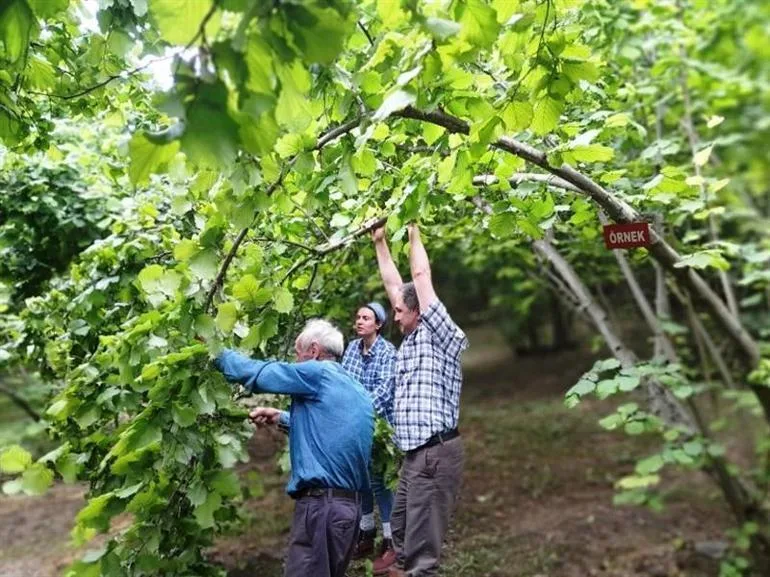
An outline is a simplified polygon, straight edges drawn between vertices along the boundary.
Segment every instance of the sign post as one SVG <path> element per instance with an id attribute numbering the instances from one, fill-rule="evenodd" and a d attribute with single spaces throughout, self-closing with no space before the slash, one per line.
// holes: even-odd
<path id="1" fill-rule="evenodd" d="M 604 225 L 603 230 L 605 245 L 608 249 L 626 249 L 642 247 L 648 247 L 651 243 L 650 236 L 649 223 L 645 222 L 635 222 L 637 223 L 615 224 Z"/>

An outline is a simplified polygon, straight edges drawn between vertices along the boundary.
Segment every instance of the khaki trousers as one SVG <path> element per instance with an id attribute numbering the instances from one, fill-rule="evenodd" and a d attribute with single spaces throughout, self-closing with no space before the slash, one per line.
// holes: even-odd
<path id="1" fill-rule="evenodd" d="M 426 577 L 436 575 L 440 564 L 441 550 L 451 516 L 454 511 L 461 482 L 464 457 L 463 444 L 460 436 L 430 447 L 417 449 L 406 454 L 402 467 L 391 520 L 394 546 L 397 554 L 397 566 L 403 569 L 409 577 Z"/>

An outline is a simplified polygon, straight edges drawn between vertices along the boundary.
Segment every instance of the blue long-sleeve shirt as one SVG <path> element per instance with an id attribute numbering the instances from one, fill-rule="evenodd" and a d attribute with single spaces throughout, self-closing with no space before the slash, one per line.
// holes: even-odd
<path id="1" fill-rule="evenodd" d="M 225 350 L 215 361 L 215 366 L 231 381 L 240 383 L 251 392 L 262 392 L 291 395 L 292 401 L 288 415 L 282 415 L 281 421 L 289 426 L 291 476 L 286 491 L 291 495 L 306 487 L 327 487 L 358 491 L 368 490 L 369 484 L 369 466 L 374 425 L 374 413 L 371 399 L 360 383 L 354 379 L 336 362 L 315 360 L 293 363 L 253 360 L 232 350 Z"/>

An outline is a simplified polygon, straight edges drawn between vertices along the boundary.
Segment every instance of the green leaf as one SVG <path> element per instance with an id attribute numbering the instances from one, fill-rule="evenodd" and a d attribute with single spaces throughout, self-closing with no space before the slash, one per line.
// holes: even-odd
<path id="1" fill-rule="evenodd" d="M 90 499 L 85 507 L 82 508 L 78 513 L 75 519 L 77 523 L 86 526 L 92 525 L 102 514 L 107 506 L 114 496 L 113 492 L 109 492 Z"/>
<path id="2" fill-rule="evenodd" d="M 43 495 L 53 483 L 54 474 L 48 467 L 40 463 L 36 463 L 25 470 L 21 479 L 22 489 L 26 495 Z"/>
<path id="3" fill-rule="evenodd" d="M 660 479 L 659 475 L 649 475 L 639 476 L 635 475 L 633 476 L 628 476 L 621 479 L 617 482 L 617 486 L 622 489 L 629 490 L 634 489 L 645 488 L 659 484 Z"/>
<path id="4" fill-rule="evenodd" d="M 564 152 L 565 157 L 569 156 L 576 161 L 581 162 L 605 162 L 610 160 L 614 157 L 614 152 L 612 148 L 602 145 L 594 144 L 592 145 L 580 145 L 572 147 L 569 151 Z"/>
<path id="5" fill-rule="evenodd" d="M 576 395 L 581 397 L 586 395 L 594 391 L 596 387 L 596 383 L 592 381 L 585 379 L 581 379 L 567 391 L 566 396 Z"/>
<path id="6" fill-rule="evenodd" d="M 275 118 L 279 125 L 295 132 L 301 132 L 308 128 L 313 118 L 311 106 L 311 100 L 307 95 L 311 86 L 311 78 L 310 74 L 300 61 L 296 60 L 291 66 L 283 66 L 278 69 L 278 74 L 281 84 L 281 90 L 275 110 Z"/>
<path id="7" fill-rule="evenodd" d="M 509 238 L 514 232 L 516 224 L 516 218 L 514 214 L 510 212 L 504 212 L 492 215 L 489 222 L 489 230 L 492 235 L 498 238 Z"/>
<path id="8" fill-rule="evenodd" d="M 701 150 L 694 154 L 693 161 L 698 166 L 702 166 L 706 164 L 709 160 L 711 153 L 713 149 L 713 145 L 709 145 Z"/>
<path id="9" fill-rule="evenodd" d="M 337 213 L 333 215 L 329 225 L 333 228 L 341 228 L 347 226 L 352 221 L 351 217 L 345 214 L 341 213 Z"/>
<path id="10" fill-rule="evenodd" d="M 458 4 L 457 10 L 461 13 L 458 19 L 462 27 L 460 34 L 460 38 L 466 41 L 470 44 L 483 48 L 489 48 L 495 43 L 499 30 L 499 24 L 497 20 L 497 14 L 495 10 L 480 0 L 466 0 Z"/>
<path id="11" fill-rule="evenodd" d="M 214 4 L 214 0 L 197 0 L 193 1 L 185 0 L 149 0 L 149 13 L 162 38 L 170 44 L 186 46 L 198 35 L 197 42 L 202 40 L 199 34 L 200 27 Z M 218 28 L 219 14 L 215 13 L 206 26 L 206 34 L 208 38 L 212 38 Z"/>
<path id="12" fill-rule="evenodd" d="M 137 283 L 147 297 L 148 301 L 156 307 L 160 305 L 164 300 L 174 298 L 181 284 L 182 277 L 174 271 L 165 269 L 159 265 L 155 264 L 145 267 L 137 276 Z"/>
<path id="13" fill-rule="evenodd" d="M 172 407 L 172 416 L 175 423 L 181 427 L 187 427 L 195 423 L 198 415 L 198 412 L 195 407 L 187 405 L 177 402 L 173 402 Z"/>
<path id="14" fill-rule="evenodd" d="M 0 8 L 0 40 L 4 45 L 6 57 L 10 63 L 14 63 L 25 54 L 35 22 L 35 18 L 26 0 L 6 0 Z"/>
<path id="15" fill-rule="evenodd" d="M 675 268 L 680 268 L 689 267 L 698 269 L 713 268 L 720 270 L 728 270 L 730 266 L 729 262 L 723 257 L 720 251 L 713 249 L 707 249 L 689 255 L 683 256 L 679 262 L 675 263 Z"/>
<path id="16" fill-rule="evenodd" d="M 213 280 L 217 274 L 219 266 L 219 259 L 216 252 L 210 249 L 199 251 L 189 262 L 189 266 L 191 271 L 196 278 L 203 280 Z"/>
<path id="17" fill-rule="evenodd" d="M 391 92 L 386 96 L 381 105 L 372 117 L 373 122 L 380 121 L 385 119 L 395 112 L 399 111 L 413 104 L 416 100 L 416 95 L 403 89 L 398 89 Z"/>
<path id="18" fill-rule="evenodd" d="M 307 63 L 331 64 L 341 52 L 347 37 L 352 31 L 355 22 L 352 10 L 346 18 L 335 9 L 309 5 L 304 6 L 287 3 L 282 8 L 286 16 L 287 27 L 292 34 L 295 43 Z"/>
<path id="19" fill-rule="evenodd" d="M 7 473 L 19 473 L 24 471 L 32 462 L 32 455 L 19 445 L 11 445 L 3 450 L 0 454 L 0 472 Z"/>
<path id="20" fill-rule="evenodd" d="M 161 172 L 175 156 L 181 147 L 178 140 L 167 144 L 154 144 L 142 133 L 135 133 L 129 143 L 129 152 L 130 160 L 128 172 L 131 182 L 136 185 L 141 184 L 149 180 L 150 174 Z"/>
<path id="21" fill-rule="evenodd" d="M 57 14 L 67 9 L 71 0 L 28 0 L 29 5 L 38 18 L 42 19 L 46 19 Z"/>
<path id="22" fill-rule="evenodd" d="M 444 40 L 459 33 L 462 28 L 461 24 L 452 20 L 433 17 L 427 17 L 424 22 L 425 28 L 436 38 L 440 40 Z"/>
<path id="23" fill-rule="evenodd" d="M 241 489 L 239 480 L 236 474 L 232 471 L 223 471 L 217 471 L 210 483 L 210 486 L 217 492 L 226 497 L 236 497 L 241 495 Z"/>
<path id="24" fill-rule="evenodd" d="M 665 464 L 663 457 L 659 454 L 655 454 L 637 463 L 635 471 L 642 476 L 657 473 Z"/>
<path id="25" fill-rule="evenodd" d="M 179 261 L 187 261 L 200 250 L 197 242 L 191 239 L 183 239 L 176 244 L 173 250 L 174 258 Z"/>
<path id="26" fill-rule="evenodd" d="M 220 494 L 216 492 L 211 492 L 206 497 L 205 501 L 196 507 L 194 511 L 195 519 L 202 528 L 209 528 L 213 527 L 215 523 L 214 518 L 215 511 L 219 509 L 222 502 L 222 498 Z"/>
<path id="27" fill-rule="evenodd" d="M 226 302 L 220 304 L 218 307 L 218 312 L 215 321 L 218 328 L 225 334 L 231 334 L 237 320 L 238 313 L 236 304 L 232 302 Z"/>
<path id="28" fill-rule="evenodd" d="M 272 292 L 267 288 L 261 288 L 256 278 L 252 274 L 247 274 L 240 278 L 233 287 L 233 296 L 248 309 L 254 309 L 263 306 L 269 302 L 272 296 Z"/>
<path id="29" fill-rule="evenodd" d="M 277 312 L 285 314 L 289 313 L 294 307 L 294 301 L 292 293 L 288 289 L 281 287 L 276 290 L 273 296 L 274 304 L 274 308 Z"/>
<path id="30" fill-rule="evenodd" d="M 529 102 L 523 101 L 513 101 L 506 106 L 502 113 L 502 119 L 506 127 L 510 131 L 517 132 L 522 131 L 528 128 L 532 122 L 534 115 L 533 107 Z"/>
<path id="31" fill-rule="evenodd" d="M 228 90 L 222 82 L 211 85 L 206 85 L 198 90 L 198 95 L 187 108 L 185 130 L 181 140 L 182 151 L 197 165 L 214 168 L 226 167 L 234 162 L 238 145 L 238 126 L 229 115 L 227 109 Z"/>
<path id="32" fill-rule="evenodd" d="M 431 146 L 444 135 L 445 131 L 443 127 L 433 124 L 425 123 L 423 126 L 423 138 L 428 146 Z"/>
<path id="33" fill-rule="evenodd" d="M 543 135 L 552 131 L 557 127 L 564 105 L 563 101 L 555 100 L 549 97 L 545 97 L 538 101 L 535 105 L 533 113 L 533 119 L 531 127 L 534 132 L 539 135 Z"/>

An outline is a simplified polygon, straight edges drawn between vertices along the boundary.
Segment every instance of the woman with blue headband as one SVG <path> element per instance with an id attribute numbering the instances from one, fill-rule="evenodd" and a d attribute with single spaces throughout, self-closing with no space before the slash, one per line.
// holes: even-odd
<path id="1" fill-rule="evenodd" d="M 383 306 L 376 302 L 371 302 L 358 309 L 355 321 L 355 330 L 358 338 L 350 342 L 344 353 L 342 365 L 351 375 L 361 382 L 364 387 L 371 395 L 376 413 L 393 425 L 393 394 L 396 351 L 395 347 L 380 334 L 387 321 L 387 314 Z M 375 561 L 375 565 L 387 567 L 395 562 L 395 553 L 393 549 L 390 519 L 393 503 L 393 493 L 385 485 L 384 480 L 377 475 L 372 475 L 371 484 L 372 490 L 362 495 L 362 515 L 358 543 L 356 548 L 355 557 L 362 558 L 373 552 L 375 539 L 377 531 L 374 519 L 374 502 L 376 498 L 383 526 L 383 541 L 379 557 Z"/>

